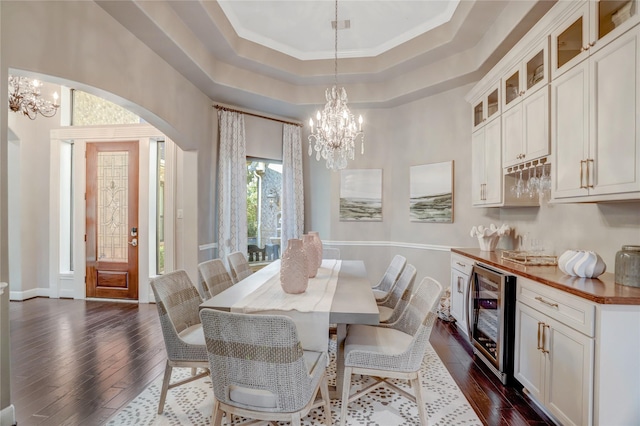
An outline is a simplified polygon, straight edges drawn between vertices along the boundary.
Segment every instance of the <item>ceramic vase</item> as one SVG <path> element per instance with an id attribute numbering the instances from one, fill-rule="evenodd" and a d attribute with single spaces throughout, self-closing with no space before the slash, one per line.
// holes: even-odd
<path id="1" fill-rule="evenodd" d="M 304 293 L 308 285 L 308 264 L 307 256 L 305 252 L 302 239 L 288 239 L 287 247 L 281 258 L 280 281 L 284 292 L 291 294 L 297 294 Z"/>
<path id="2" fill-rule="evenodd" d="M 323 254 L 323 249 L 322 242 L 319 236 L 319 233 L 315 231 L 311 231 L 307 234 L 311 235 L 314 239 L 314 245 L 316 249 L 316 255 L 317 269 L 318 267 L 319 269 L 322 264 Z"/>
<path id="3" fill-rule="evenodd" d="M 313 236 L 307 234 L 303 234 L 303 245 L 307 259 L 307 263 L 308 277 L 311 278 L 315 277 L 318 269 L 317 264 L 317 258 L 316 253 L 317 249 L 315 245 Z"/>
<path id="4" fill-rule="evenodd" d="M 602 274 L 606 271 L 606 265 L 600 256 L 595 251 L 577 250 L 567 250 L 558 258 L 558 266 L 561 271 L 569 275 L 587 278 L 595 278 Z"/>

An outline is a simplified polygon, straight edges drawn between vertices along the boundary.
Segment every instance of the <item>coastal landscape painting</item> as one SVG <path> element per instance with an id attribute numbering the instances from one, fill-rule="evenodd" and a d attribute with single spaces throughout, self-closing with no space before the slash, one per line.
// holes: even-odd
<path id="1" fill-rule="evenodd" d="M 411 221 L 423 222 L 446 223 L 453 223 L 453 161 L 438 163 L 414 166 L 410 167 L 410 202 L 409 209 Z"/>
<path id="2" fill-rule="evenodd" d="M 340 194 L 340 221 L 382 221 L 382 169 L 347 169 L 341 171 Z"/>

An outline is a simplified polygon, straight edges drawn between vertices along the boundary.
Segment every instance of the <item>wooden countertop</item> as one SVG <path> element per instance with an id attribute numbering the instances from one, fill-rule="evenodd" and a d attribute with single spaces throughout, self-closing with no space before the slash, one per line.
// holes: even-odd
<path id="1" fill-rule="evenodd" d="M 452 252 L 517 275 L 525 277 L 535 281 L 575 295 L 599 304 L 640 305 L 640 288 L 616 284 L 614 280 L 614 273 L 606 272 L 597 278 L 591 279 L 572 276 L 564 274 L 557 266 L 526 266 L 502 258 L 502 250 L 491 252 L 482 251 L 477 248 L 451 248 Z M 608 270 L 613 270 L 613 265 L 607 265 Z"/>

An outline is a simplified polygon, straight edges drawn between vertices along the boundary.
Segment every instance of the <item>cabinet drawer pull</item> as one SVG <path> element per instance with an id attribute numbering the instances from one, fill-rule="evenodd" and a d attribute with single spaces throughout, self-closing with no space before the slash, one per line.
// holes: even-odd
<path id="1" fill-rule="evenodd" d="M 536 300 L 551 307 L 553 307 L 557 308 L 560 306 L 556 303 L 553 303 L 545 300 L 541 297 L 539 296 L 534 298 Z"/>
<path id="2" fill-rule="evenodd" d="M 460 262 L 456 262 L 457 265 L 461 267 L 466 267 L 466 264 Z"/>

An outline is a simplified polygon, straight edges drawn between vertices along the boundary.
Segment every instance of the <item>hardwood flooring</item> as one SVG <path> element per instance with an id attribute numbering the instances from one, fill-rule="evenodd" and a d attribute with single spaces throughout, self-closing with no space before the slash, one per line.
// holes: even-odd
<path id="1" fill-rule="evenodd" d="M 114 413 L 134 398 L 164 371 L 165 349 L 155 305 L 57 299 L 36 298 L 21 302 L 10 302 L 12 402 L 15 406 L 18 426 L 45 425 L 101 425 Z M 455 325 L 438 321 L 431 336 L 432 345 L 485 425 L 543 425 L 552 424 L 549 419 L 540 413 L 519 390 L 503 387 L 487 368 L 475 361 L 468 345 L 457 332 Z"/>

